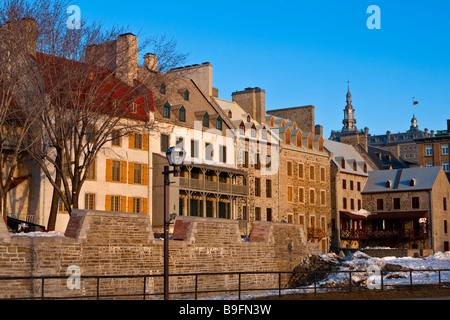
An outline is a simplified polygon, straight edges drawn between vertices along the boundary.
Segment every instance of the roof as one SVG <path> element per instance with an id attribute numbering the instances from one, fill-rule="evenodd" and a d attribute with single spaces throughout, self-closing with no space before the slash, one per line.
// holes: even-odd
<path id="1" fill-rule="evenodd" d="M 362 192 L 363 194 L 372 193 L 398 192 L 403 191 L 412 191 L 431 190 L 433 187 L 440 171 L 443 167 L 427 167 L 423 168 L 412 168 L 392 170 L 382 170 L 369 172 L 369 177 Z M 413 178 L 415 181 L 414 185 L 410 187 L 410 182 Z M 386 181 L 391 181 L 390 186 L 387 187 Z"/>
<path id="2" fill-rule="evenodd" d="M 361 175 L 368 176 L 368 173 L 364 173 L 364 167 L 365 159 L 357 152 L 355 148 L 351 145 L 329 140 L 324 140 L 324 144 L 325 148 L 329 150 L 333 155 L 332 162 L 339 168 L 341 172 Z M 342 168 L 342 161 L 343 157 L 347 162 L 349 161 L 353 162 L 354 159 L 358 164 L 356 173 L 353 169 L 353 165 L 348 165 L 344 168 Z M 367 171 L 373 171 L 374 169 L 367 163 Z"/>
<path id="3" fill-rule="evenodd" d="M 379 148 L 371 146 L 368 146 L 368 154 L 373 163 L 380 169 L 384 170 L 393 169 L 407 168 L 409 166 L 404 161 L 396 157 L 392 152 Z"/>

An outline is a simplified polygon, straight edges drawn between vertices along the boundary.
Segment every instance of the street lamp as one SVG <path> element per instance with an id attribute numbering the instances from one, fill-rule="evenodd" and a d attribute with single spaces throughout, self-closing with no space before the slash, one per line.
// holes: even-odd
<path id="1" fill-rule="evenodd" d="M 174 177 L 178 177 L 178 176 L 181 171 L 180 167 L 183 163 L 186 156 L 186 153 L 184 149 L 179 147 L 172 147 L 167 151 L 166 156 L 170 166 L 175 168 L 171 171 L 169 166 L 165 166 L 163 174 L 164 176 L 164 300 L 169 300 L 169 233 L 170 223 L 169 204 L 170 178 L 170 174 L 174 174 Z"/>

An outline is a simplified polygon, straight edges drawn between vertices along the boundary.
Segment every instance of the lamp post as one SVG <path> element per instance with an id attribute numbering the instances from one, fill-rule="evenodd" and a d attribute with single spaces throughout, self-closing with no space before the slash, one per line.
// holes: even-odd
<path id="1" fill-rule="evenodd" d="M 175 167 L 171 171 L 169 166 L 165 166 L 163 174 L 164 176 L 164 300 L 169 300 L 169 232 L 170 222 L 169 205 L 170 179 L 170 173 L 177 177 L 181 171 L 180 167 L 184 161 L 186 154 L 183 148 L 176 147 L 172 147 L 167 151 L 166 156 L 170 166 Z"/>

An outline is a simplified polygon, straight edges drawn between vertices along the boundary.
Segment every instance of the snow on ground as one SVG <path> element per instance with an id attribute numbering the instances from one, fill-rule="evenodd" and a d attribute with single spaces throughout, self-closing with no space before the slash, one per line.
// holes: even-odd
<path id="1" fill-rule="evenodd" d="M 400 266 L 410 270 L 419 270 L 412 273 L 414 285 L 432 284 L 439 285 L 439 272 L 431 270 L 448 270 L 440 272 L 440 278 L 442 282 L 450 283 L 450 250 L 444 253 L 439 252 L 430 257 L 422 258 L 403 257 L 403 258 L 392 257 L 378 258 L 371 257 L 359 251 L 341 261 L 336 254 L 319 254 L 323 259 L 334 262 L 339 263 L 340 266 L 339 271 L 352 271 L 352 280 L 353 286 L 367 286 L 368 280 L 374 273 L 368 274 L 366 271 L 368 267 L 375 266 L 381 269 L 388 264 Z M 348 288 L 349 284 L 349 272 L 344 273 L 332 273 L 326 278 L 317 283 L 316 287 L 317 293 L 324 293 L 336 287 Z M 408 286 L 411 284 L 410 271 L 398 271 L 396 272 L 383 272 L 383 285 L 385 290 L 391 289 L 395 286 L 403 285 Z M 249 300 L 279 295 L 278 289 L 266 292 L 242 295 L 240 299 Z M 290 289 L 281 291 L 283 295 L 314 292 L 314 284 L 297 289 Z M 203 298 L 206 300 L 237 300 L 239 295 L 231 295 L 227 296 L 222 296 Z M 375 280 L 372 284 L 381 284 L 381 277 L 379 276 L 371 279 Z"/>
<path id="2" fill-rule="evenodd" d="M 20 233 L 10 233 L 10 236 L 13 237 L 35 238 L 42 238 L 61 237 L 65 237 L 64 233 L 58 231 L 55 231 L 51 232 L 40 232 Z"/>

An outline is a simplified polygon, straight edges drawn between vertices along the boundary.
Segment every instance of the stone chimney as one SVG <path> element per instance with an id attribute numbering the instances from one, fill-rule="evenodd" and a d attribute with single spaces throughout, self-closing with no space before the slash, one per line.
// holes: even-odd
<path id="1" fill-rule="evenodd" d="M 35 56 L 37 47 L 37 32 L 38 24 L 34 19 L 30 18 L 26 18 L 16 22 L 8 23 L 0 26 L 0 37 L 3 44 L 2 45 L 6 44 L 9 48 L 4 48 L 11 51 L 20 50 L 25 50 L 25 53 L 30 55 Z"/>
<path id="2" fill-rule="evenodd" d="M 209 62 L 205 62 L 200 65 L 192 65 L 184 67 L 176 68 L 169 71 L 168 74 L 173 74 L 185 78 L 190 79 L 195 82 L 196 85 L 210 102 L 213 96 L 213 88 L 212 84 L 213 80 L 213 66 Z"/>
<path id="3" fill-rule="evenodd" d="M 253 88 L 247 88 L 242 91 L 232 92 L 232 101 L 240 105 L 245 111 L 251 115 L 251 117 L 261 124 L 265 123 L 266 112 L 265 111 L 265 90 L 258 87 Z"/>
<path id="4" fill-rule="evenodd" d="M 323 136 L 323 126 L 319 125 L 316 125 L 315 128 L 315 135 L 318 135 Z"/>
<path id="5" fill-rule="evenodd" d="M 86 50 L 86 62 L 92 64 L 108 69 L 110 72 L 114 73 L 116 77 L 128 85 L 133 87 L 133 80 L 137 78 L 138 66 L 138 57 L 139 53 L 138 48 L 138 38 L 134 35 L 130 33 L 118 35 L 116 40 L 98 45 L 89 46 Z"/>
<path id="6" fill-rule="evenodd" d="M 447 122 L 447 131 L 450 136 L 450 119 L 448 119 Z"/>
<path id="7" fill-rule="evenodd" d="M 157 72 L 158 70 L 158 57 L 155 55 L 151 53 L 147 53 L 144 57 L 144 67 L 148 68 L 149 70 Z"/>

